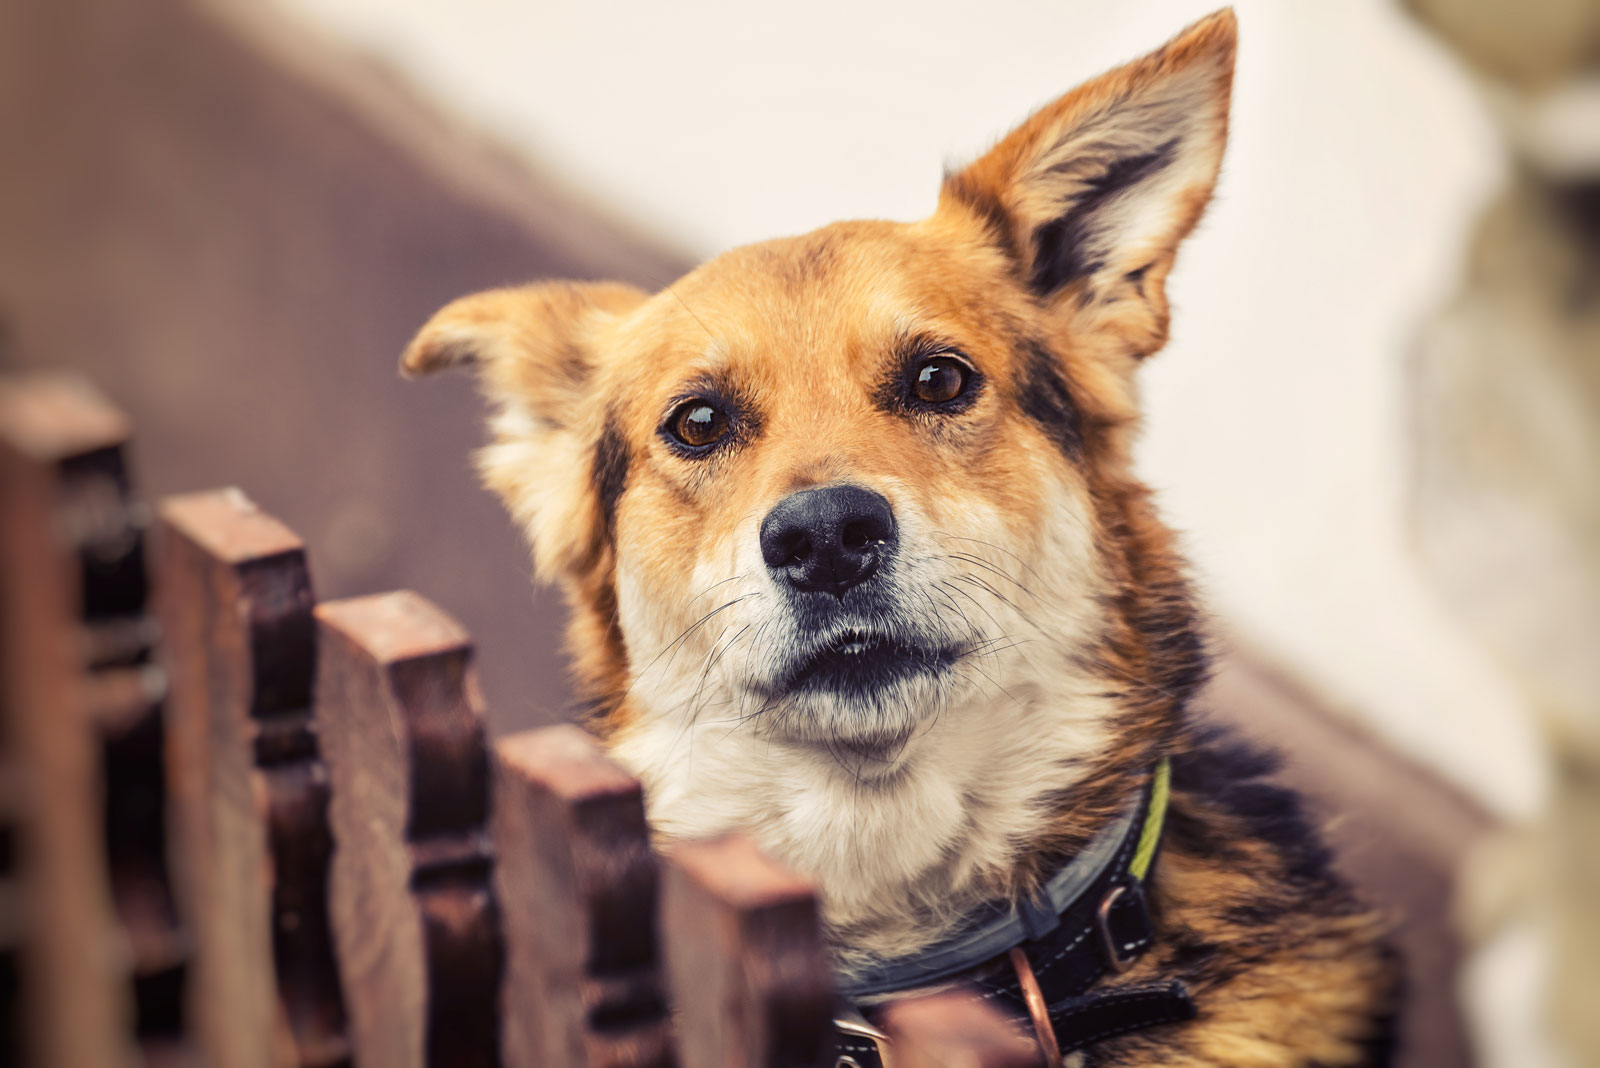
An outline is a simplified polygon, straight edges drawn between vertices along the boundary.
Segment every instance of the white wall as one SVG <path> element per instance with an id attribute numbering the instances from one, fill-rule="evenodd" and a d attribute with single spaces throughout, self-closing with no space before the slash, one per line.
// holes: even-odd
<path id="1" fill-rule="evenodd" d="M 1468 220 L 1500 172 L 1493 136 L 1467 83 L 1431 41 L 1382 0 L 1240 0 L 1241 48 L 1232 143 L 1218 199 L 1174 275 L 1175 338 L 1147 373 L 1150 425 L 1142 462 L 1190 547 L 1219 616 L 1364 720 L 1502 811 L 1529 812 L 1543 782 L 1534 744 L 1504 683 L 1434 605 L 1411 563 L 1406 544 L 1400 362 L 1418 319 L 1448 291 Z M 569 0 L 276 0 L 317 27 L 388 60 L 465 117 L 536 156 L 622 216 L 701 254 L 851 216 L 916 217 L 932 208 L 942 165 L 972 157 L 1035 106 L 1089 75 L 1153 47 L 1211 6 L 1210 0 L 992 0 L 988 3 L 821 0 L 799 6 L 711 0 L 601 5 Z"/>

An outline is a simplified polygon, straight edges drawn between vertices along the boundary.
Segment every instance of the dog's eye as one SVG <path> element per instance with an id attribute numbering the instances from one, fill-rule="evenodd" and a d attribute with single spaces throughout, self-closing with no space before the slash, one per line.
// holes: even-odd
<path id="1" fill-rule="evenodd" d="M 942 404 L 953 400 L 965 393 L 970 377 L 970 369 L 964 362 L 954 356 L 938 355 L 923 360 L 917 367 L 912 384 L 912 392 L 917 399 L 927 404 Z"/>
<path id="2" fill-rule="evenodd" d="M 729 422 L 723 412 L 706 401 L 697 399 L 688 401 L 678 407 L 670 417 L 667 424 L 669 432 L 679 442 L 692 448 L 704 448 L 720 440 L 729 432 Z"/>

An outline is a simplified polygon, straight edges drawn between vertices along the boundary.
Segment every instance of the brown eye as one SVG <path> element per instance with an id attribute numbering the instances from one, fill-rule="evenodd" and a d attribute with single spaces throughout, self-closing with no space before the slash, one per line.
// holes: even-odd
<path id="1" fill-rule="evenodd" d="M 917 368 L 912 387 L 913 394 L 920 401 L 931 404 L 942 404 L 954 400 L 966 390 L 969 377 L 969 369 L 965 363 L 952 356 L 940 355 L 926 359 Z"/>
<path id="2" fill-rule="evenodd" d="M 723 438 L 729 430 L 729 424 L 725 415 L 717 408 L 702 400 L 691 400 L 678 408 L 668 421 L 668 428 L 673 437 L 683 444 L 695 448 L 704 448 Z"/>

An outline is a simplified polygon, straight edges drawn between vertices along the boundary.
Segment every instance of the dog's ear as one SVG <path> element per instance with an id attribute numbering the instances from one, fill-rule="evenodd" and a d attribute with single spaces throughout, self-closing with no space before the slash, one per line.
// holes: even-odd
<path id="1" fill-rule="evenodd" d="M 492 408 L 491 441 L 478 455 L 478 466 L 487 486 L 500 496 L 533 545 L 538 573 L 547 580 L 578 577 L 593 568 L 608 540 L 612 509 L 626 470 L 617 466 L 625 461 L 597 384 L 606 331 L 647 298 L 643 291 L 618 283 L 550 283 L 484 292 L 456 300 L 434 315 L 405 350 L 400 362 L 402 373 L 413 378 L 456 365 L 474 368 Z"/>
<path id="2" fill-rule="evenodd" d="M 1164 282 L 1178 245 L 1197 222 L 1215 184 L 1225 143 L 1236 41 L 1236 20 L 1228 8 L 1197 22 L 1158 51 L 1090 81 L 1039 110 L 975 163 L 946 179 L 940 210 L 973 212 L 1014 260 L 1021 277 L 1040 299 L 1049 302 L 1071 293 L 1079 310 L 1088 311 L 1122 301 L 1144 306 L 1157 347 L 1165 335 Z"/>
<path id="3" fill-rule="evenodd" d="M 469 366 L 478 370 L 492 401 L 515 400 L 542 419 L 560 423 L 570 417 L 570 406 L 581 396 L 593 372 L 594 358 L 589 346 L 596 331 L 645 300 L 645 294 L 626 284 L 557 282 L 485 291 L 455 300 L 435 314 L 408 345 L 400 360 L 401 374 L 418 378 L 454 366 Z M 503 390 L 513 393 L 515 398 L 498 395 Z"/>

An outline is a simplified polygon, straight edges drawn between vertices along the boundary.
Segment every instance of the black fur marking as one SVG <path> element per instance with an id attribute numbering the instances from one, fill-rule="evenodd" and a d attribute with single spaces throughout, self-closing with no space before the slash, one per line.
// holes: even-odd
<path id="1" fill-rule="evenodd" d="M 1391 1068 L 1396 1063 L 1400 1048 L 1398 1017 L 1394 1013 L 1379 1018 L 1375 1023 L 1372 1035 L 1362 1041 L 1360 1045 L 1363 1058 L 1356 1068 Z"/>
<path id="2" fill-rule="evenodd" d="M 629 456 L 626 445 L 614 418 L 609 418 L 596 446 L 592 467 L 595 489 L 600 501 L 608 541 L 615 543 L 615 519 L 617 503 L 625 488 L 629 464 Z"/>
<path id="3" fill-rule="evenodd" d="M 1217 944 L 1196 939 L 1192 935 L 1174 940 L 1171 950 L 1162 967 L 1182 972 L 1185 976 L 1190 976 L 1210 967 L 1217 959 L 1221 949 Z"/>
<path id="4" fill-rule="evenodd" d="M 1208 821 L 1180 809 L 1174 808 L 1168 812 L 1163 833 L 1166 842 L 1186 853 L 1231 863 L 1236 863 L 1242 860 L 1245 854 L 1235 839 L 1212 827 Z"/>
<path id="5" fill-rule="evenodd" d="M 1125 274 L 1124 280 L 1133 285 L 1141 298 L 1146 297 L 1144 284 L 1146 275 L 1153 264 L 1147 264 Z"/>
<path id="6" fill-rule="evenodd" d="M 1361 1042 L 1364 1058 L 1358 1068 L 1392 1068 L 1398 1059 L 1401 1046 L 1401 1018 L 1405 987 L 1408 981 L 1406 963 L 1403 956 L 1391 943 L 1384 946 L 1384 955 L 1396 979 L 1396 989 L 1391 993 L 1395 1009 L 1377 1018 L 1369 1035 Z"/>
<path id="7" fill-rule="evenodd" d="M 1083 433 L 1081 413 L 1073 399 L 1056 355 L 1040 341 L 1028 340 L 1023 343 L 1023 361 L 1017 389 L 1017 400 L 1024 413 L 1042 428 L 1064 455 L 1071 459 L 1079 458 L 1083 450 Z"/>
<path id="8" fill-rule="evenodd" d="M 1205 684 L 1211 673 L 1210 655 L 1196 619 L 1196 610 L 1185 585 L 1170 585 L 1153 593 L 1136 622 L 1155 671 L 1155 678 L 1162 692 L 1177 700 L 1185 701 Z"/>
<path id="9" fill-rule="evenodd" d="M 1231 981 L 1248 968 L 1247 958 L 1240 953 L 1240 947 L 1236 944 L 1225 947 L 1215 942 L 1202 940 L 1190 932 L 1175 939 L 1170 952 L 1163 961 L 1162 972 L 1167 975 L 1175 973 L 1197 993 Z"/>
<path id="10" fill-rule="evenodd" d="M 982 223 L 991 241 L 1001 249 L 1012 261 L 1020 263 L 1021 255 L 1013 236 L 1011 216 L 997 197 L 987 190 L 981 189 L 965 179 L 963 174 L 946 174 L 945 188 L 952 197 L 972 211 Z"/>
<path id="11" fill-rule="evenodd" d="M 1198 752 L 1173 760 L 1173 790 L 1195 794 L 1243 822 L 1252 837 L 1268 843 L 1285 861 L 1290 882 L 1308 887 L 1338 882 L 1332 872 L 1332 854 L 1308 819 L 1300 796 L 1292 791 L 1266 781 L 1280 769 L 1281 760 L 1273 753 L 1236 740 L 1217 727 L 1200 728 Z M 1229 843 L 1211 841 L 1204 848 L 1226 851 Z"/>
<path id="12" fill-rule="evenodd" d="M 1175 154 L 1179 139 L 1173 138 L 1149 153 L 1119 159 L 1108 165 L 1102 175 L 1088 182 L 1062 215 L 1038 227 L 1033 236 L 1033 263 L 1030 285 L 1038 296 L 1049 296 L 1073 281 L 1093 274 L 1105 266 L 1103 256 L 1095 247 L 1094 234 L 1097 216 L 1108 203 L 1168 165 Z"/>
<path id="13" fill-rule="evenodd" d="M 1224 913 L 1224 917 L 1230 922 L 1247 927 L 1265 927 L 1281 921 L 1284 917 L 1292 912 L 1295 906 L 1291 901 L 1276 899 L 1264 899 L 1230 907 Z"/>

